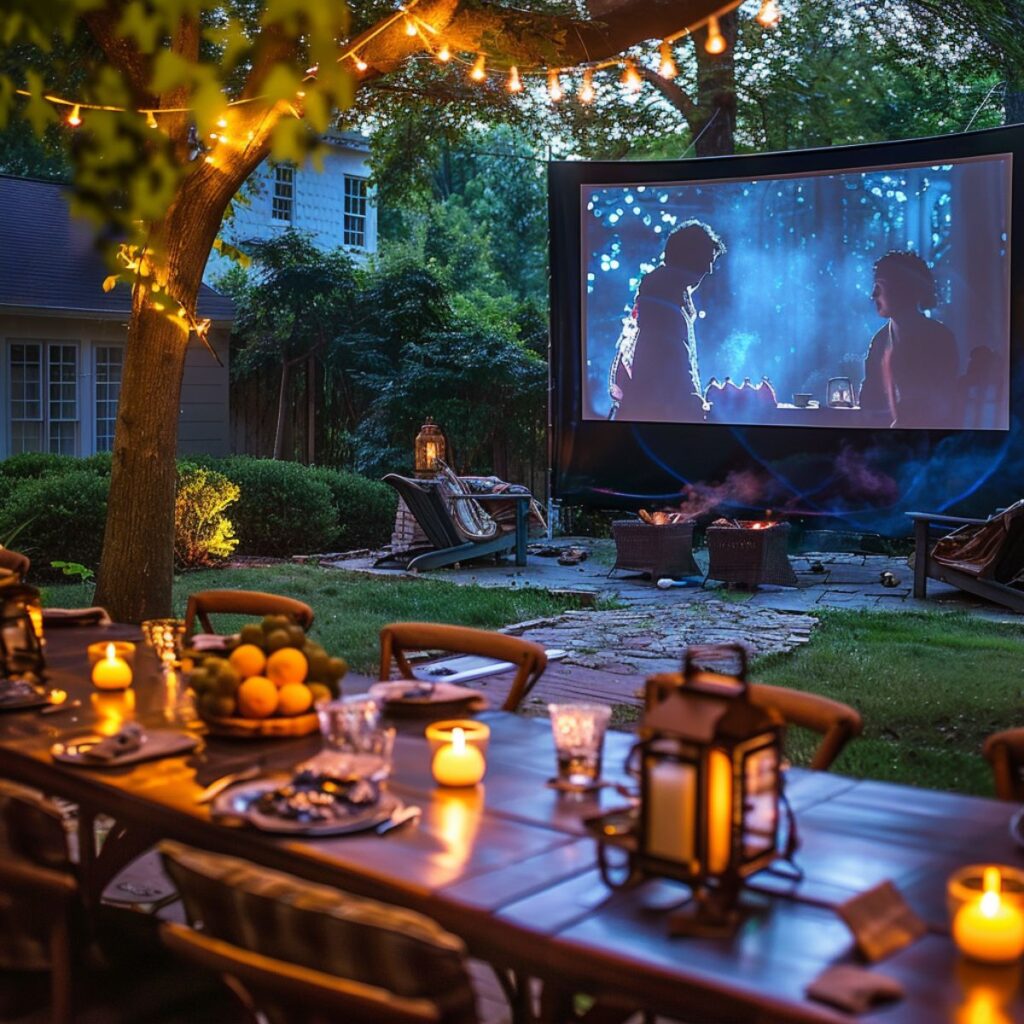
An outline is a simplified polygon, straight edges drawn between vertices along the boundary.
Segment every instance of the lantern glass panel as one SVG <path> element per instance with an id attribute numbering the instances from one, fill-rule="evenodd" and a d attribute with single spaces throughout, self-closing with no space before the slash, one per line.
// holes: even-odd
<path id="1" fill-rule="evenodd" d="M 778 825 L 779 770 L 780 766 L 778 748 L 772 737 L 764 737 L 745 746 L 742 764 L 744 783 L 743 827 L 743 859 L 748 860 L 775 850 Z"/>

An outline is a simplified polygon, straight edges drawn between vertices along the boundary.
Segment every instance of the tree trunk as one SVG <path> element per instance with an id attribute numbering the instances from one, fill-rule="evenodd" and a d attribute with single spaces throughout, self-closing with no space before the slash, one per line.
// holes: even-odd
<path id="1" fill-rule="evenodd" d="M 719 55 L 713 55 L 706 52 L 707 28 L 702 28 L 693 33 L 697 64 L 698 95 L 696 116 L 688 119 L 694 135 L 694 150 L 697 156 L 732 155 L 735 151 L 734 137 L 737 105 L 735 75 L 735 49 L 738 31 L 738 14 L 733 11 L 719 17 L 720 29 L 728 47 Z"/>
<path id="2" fill-rule="evenodd" d="M 136 286 L 128 334 L 113 453 L 111 481 L 103 548 L 95 601 L 106 608 L 116 621 L 134 622 L 170 614 L 173 573 L 173 544 L 177 438 L 181 387 L 188 336 L 181 326 L 147 305 L 147 286 Z"/>
<path id="3" fill-rule="evenodd" d="M 316 461 L 316 408 L 317 402 L 316 373 L 316 356 L 312 353 L 307 357 L 306 380 L 307 416 L 306 449 L 306 463 L 313 466 Z"/>

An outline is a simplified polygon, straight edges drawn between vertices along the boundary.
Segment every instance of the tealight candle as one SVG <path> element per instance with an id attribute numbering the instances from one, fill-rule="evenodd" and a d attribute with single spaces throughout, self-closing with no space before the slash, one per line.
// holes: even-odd
<path id="1" fill-rule="evenodd" d="M 1024 952 L 1024 917 L 1019 908 L 1001 897 L 1001 880 L 999 868 L 991 867 L 984 870 L 983 893 L 979 899 L 964 903 L 955 914 L 952 927 L 953 940 L 965 956 L 988 963 L 1008 963 L 1019 958 Z"/>
<path id="2" fill-rule="evenodd" d="M 432 763 L 432 774 L 437 783 L 444 786 L 462 787 L 475 785 L 483 778 L 486 768 L 486 762 L 480 750 L 466 743 L 465 731 L 456 726 L 452 731 L 452 743 L 441 746 L 434 756 Z"/>
<path id="3" fill-rule="evenodd" d="M 490 729 L 487 724 L 470 719 L 457 719 L 434 722 L 426 726 L 425 735 L 430 747 L 432 757 L 442 746 L 452 743 L 454 731 L 457 727 L 462 730 L 466 744 L 479 750 L 486 760 L 490 734 Z"/>
<path id="4" fill-rule="evenodd" d="M 126 662 L 116 654 L 116 649 L 113 643 L 108 643 L 105 657 L 96 662 L 92 671 L 92 682 L 98 689 L 107 690 L 122 690 L 128 688 L 132 681 L 132 671 Z"/>
<path id="5" fill-rule="evenodd" d="M 97 662 L 106 658 L 109 649 L 112 645 L 116 657 L 126 662 L 133 669 L 136 647 L 134 643 L 127 641 L 101 641 L 88 645 L 87 652 L 90 665 L 94 666 Z"/>

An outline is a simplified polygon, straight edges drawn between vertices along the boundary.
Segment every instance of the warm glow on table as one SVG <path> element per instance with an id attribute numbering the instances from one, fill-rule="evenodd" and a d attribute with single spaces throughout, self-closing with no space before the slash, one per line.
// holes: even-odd
<path id="1" fill-rule="evenodd" d="M 482 779 L 486 769 L 486 763 L 483 755 L 476 747 L 467 744 L 464 730 L 456 726 L 452 732 L 452 743 L 441 746 L 434 756 L 432 763 L 432 773 L 435 780 L 439 785 L 459 787 L 475 785 Z"/>
<path id="2" fill-rule="evenodd" d="M 92 683 L 100 690 L 124 690 L 132 684 L 132 672 L 126 661 L 117 656 L 116 649 L 114 643 L 107 643 L 105 656 L 96 662 L 92 671 Z"/>
<path id="3" fill-rule="evenodd" d="M 965 956 L 988 963 L 1009 963 L 1019 958 L 1024 952 L 1024 916 L 1019 908 L 1001 896 L 1001 876 L 998 868 L 992 867 L 984 871 L 983 893 L 980 898 L 966 903 L 957 911 L 953 921 L 952 932 L 955 943 Z"/>
<path id="4" fill-rule="evenodd" d="M 134 720 L 135 714 L 135 692 L 131 688 L 113 691 L 103 691 L 92 693 L 90 699 L 91 708 L 96 718 L 95 730 L 103 736 L 116 735 L 128 721 Z"/>

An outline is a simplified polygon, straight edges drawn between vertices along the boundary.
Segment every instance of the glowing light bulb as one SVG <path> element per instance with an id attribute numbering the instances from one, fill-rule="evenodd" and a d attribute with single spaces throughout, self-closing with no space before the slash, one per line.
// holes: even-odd
<path id="1" fill-rule="evenodd" d="M 485 61 L 485 56 L 481 53 L 474 64 L 469 76 L 472 80 L 478 82 L 482 81 L 486 78 Z"/>
<path id="2" fill-rule="evenodd" d="M 358 71 L 362 72 L 367 71 L 368 65 L 362 58 L 357 55 L 353 55 L 353 60 Z"/>
<path id="3" fill-rule="evenodd" d="M 227 127 L 227 121 L 224 117 L 220 117 L 217 122 L 217 127 L 222 128 L 222 129 Z"/>
<path id="4" fill-rule="evenodd" d="M 584 74 L 582 83 L 578 93 L 578 97 L 581 103 L 588 104 L 593 101 L 595 94 L 592 82 L 592 71 L 588 69 Z"/>
<path id="5" fill-rule="evenodd" d="M 405 31 L 407 36 L 412 37 L 417 36 L 417 28 L 412 18 L 407 17 L 405 20 Z"/>
<path id="6" fill-rule="evenodd" d="M 205 162 L 211 165 L 215 165 L 216 161 L 214 157 L 208 154 L 205 158 Z"/>
<path id="7" fill-rule="evenodd" d="M 296 97 L 299 99 L 304 99 L 306 94 L 305 91 L 300 90 L 296 92 Z"/>
<path id="8" fill-rule="evenodd" d="M 442 44 L 436 55 L 438 60 L 443 63 L 449 62 L 451 58 L 451 53 L 447 45 L 443 43 Z"/>
<path id="9" fill-rule="evenodd" d="M 560 101 L 564 95 L 559 75 L 557 71 L 550 71 L 548 74 L 548 90 L 550 99 L 554 102 Z"/>
<path id="10" fill-rule="evenodd" d="M 67 117 L 67 124 L 73 127 L 77 127 L 81 125 L 82 121 L 79 104 L 75 104 L 70 115 Z"/>
<path id="11" fill-rule="evenodd" d="M 708 35 L 705 45 L 705 50 L 712 55 L 718 55 L 724 52 L 727 46 L 726 40 L 721 32 L 720 25 L 717 17 L 713 16 L 708 20 Z"/>
<path id="12" fill-rule="evenodd" d="M 147 126 L 154 129 L 158 128 L 158 124 L 155 118 L 153 110 L 146 111 L 147 117 Z"/>
<path id="13" fill-rule="evenodd" d="M 777 26 L 781 18 L 781 14 L 776 0 L 762 0 L 761 6 L 756 18 L 757 22 L 765 28 L 773 28 Z"/>
<path id="14" fill-rule="evenodd" d="M 660 49 L 660 53 L 659 74 L 664 78 L 671 79 L 677 76 L 678 72 L 677 67 L 674 61 L 671 48 L 669 42 L 662 42 Z"/>
<path id="15" fill-rule="evenodd" d="M 513 93 L 517 93 L 521 92 L 523 88 L 521 79 L 517 68 L 514 64 L 510 69 L 506 86 L 509 92 Z"/>
<path id="16" fill-rule="evenodd" d="M 629 93 L 635 93 L 639 92 L 642 86 L 642 79 L 636 68 L 635 64 L 631 61 L 627 61 L 625 68 L 621 77 L 621 83 Z"/>

